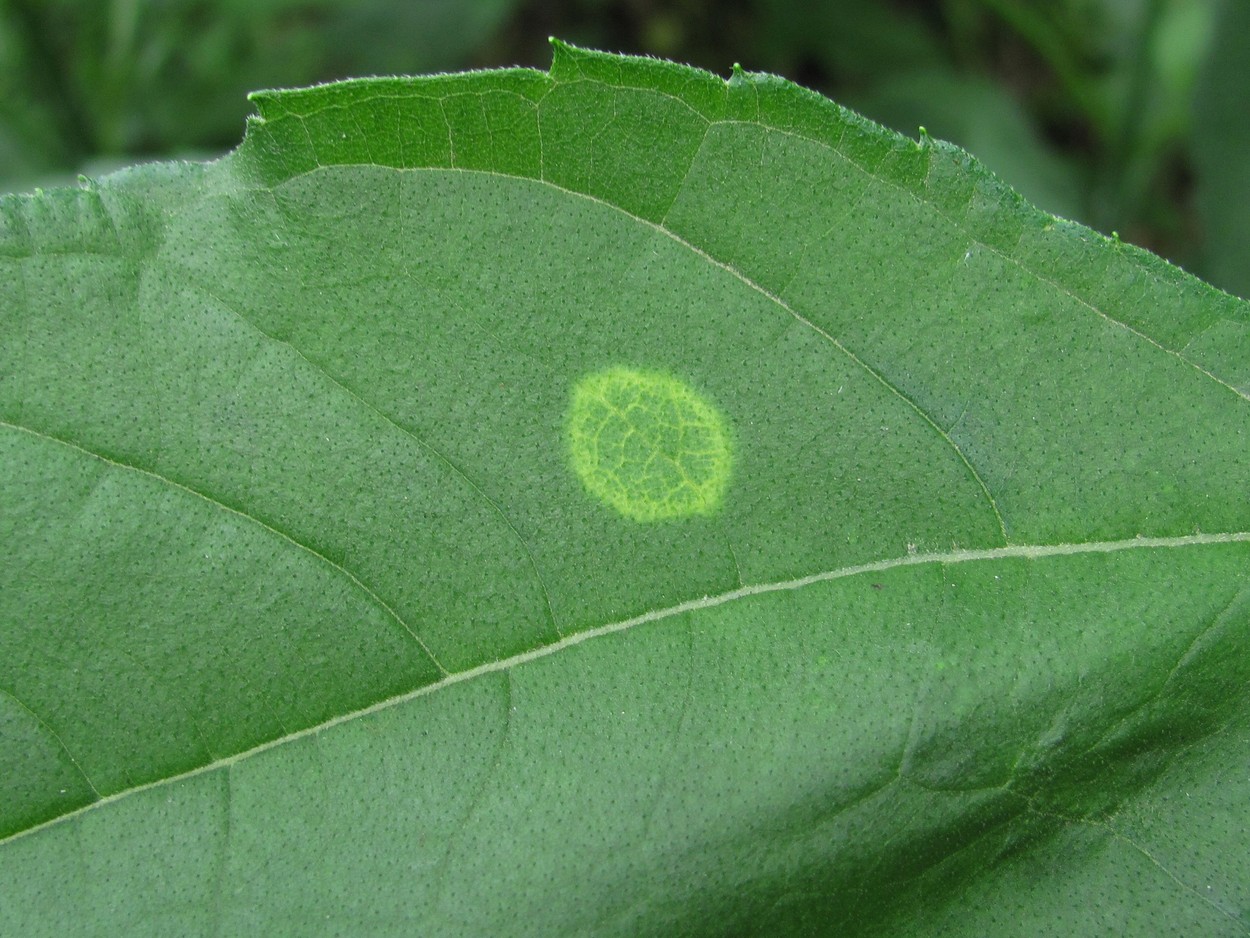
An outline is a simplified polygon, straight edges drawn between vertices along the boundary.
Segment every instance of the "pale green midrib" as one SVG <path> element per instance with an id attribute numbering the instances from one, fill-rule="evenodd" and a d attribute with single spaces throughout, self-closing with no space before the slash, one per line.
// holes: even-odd
<path id="1" fill-rule="evenodd" d="M 0 419 L 0 427 L 67 448 L 117 469 L 134 472 L 201 500 L 218 509 L 229 513 L 257 526 L 306 553 L 346 578 L 362 593 L 405 631 L 418 645 L 443 675 L 450 674 L 420 637 L 394 609 L 354 573 L 308 545 L 257 517 L 219 500 L 206 493 L 149 469 L 113 459 L 77 443 L 40 430 Z"/>
<path id="2" fill-rule="evenodd" d="M 235 764 L 256 755 L 437 692 L 443 688 L 504 671 L 554 655 L 568 647 L 683 614 L 721 606 L 742 599 L 779 592 L 794 591 L 820 583 L 899 568 L 932 564 L 955 564 L 1012 559 L 1040 560 L 1045 558 L 1149 549 L 1174 549 L 1250 542 L 1250 531 L 1168 537 L 1143 537 L 1114 541 L 1045 545 L 1020 545 L 972 550 L 908 554 L 900 557 L 847 566 L 786 581 L 750 585 L 716 595 L 709 595 L 576 633 L 548 645 L 448 675 L 438 681 L 255 746 L 179 774 L 120 791 L 78 809 L 0 839 L 0 846 L 144 791 L 171 784 Z"/>

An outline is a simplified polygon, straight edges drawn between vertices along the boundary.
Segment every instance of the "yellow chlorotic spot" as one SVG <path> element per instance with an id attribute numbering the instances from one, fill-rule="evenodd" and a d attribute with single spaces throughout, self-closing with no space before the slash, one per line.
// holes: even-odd
<path id="1" fill-rule="evenodd" d="M 680 380 L 659 372 L 615 367 L 583 377 L 574 387 L 569 422 L 569 441 L 573 469 L 590 494 L 633 521 L 647 522 L 709 514 L 719 507 L 730 477 L 731 457 L 728 432 L 723 418 L 706 399 Z"/>

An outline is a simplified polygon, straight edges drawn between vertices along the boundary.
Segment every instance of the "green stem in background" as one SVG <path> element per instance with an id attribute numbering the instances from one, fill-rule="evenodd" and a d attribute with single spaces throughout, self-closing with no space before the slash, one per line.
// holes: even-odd
<path id="1" fill-rule="evenodd" d="M 1110 113 L 1104 101 L 1094 92 L 1088 79 L 1088 71 L 1073 53 L 1070 44 L 1047 16 L 1016 0 L 979 0 L 982 6 L 1007 24 L 1047 62 L 1066 93 L 1089 123 L 1100 141 L 1108 140 L 1113 130 Z"/>
<path id="2" fill-rule="evenodd" d="M 107 23 L 107 41 L 102 61 L 104 86 L 107 103 L 107 115 L 101 114 L 100 140 L 104 152 L 124 152 L 126 148 L 125 131 L 126 91 L 131 82 L 131 74 L 135 67 L 138 28 L 141 12 L 139 0 L 113 0 L 108 4 Z"/>
<path id="3" fill-rule="evenodd" d="M 1125 226 L 1136 217 L 1138 198 L 1149 183 L 1150 167 L 1141 165 L 1139 150 L 1142 139 L 1142 128 L 1150 90 L 1154 77 L 1154 61 L 1151 54 L 1157 30 L 1163 18 L 1164 0 L 1147 0 L 1132 58 L 1129 83 L 1122 110 L 1115 123 L 1115 131 L 1101 168 L 1101 177 L 1095 191 L 1095 225 Z"/>
<path id="4" fill-rule="evenodd" d="M 77 98 L 68 79 L 70 69 L 48 38 L 49 30 L 31 4 L 22 0 L 9 0 L 3 4 L 9 14 L 7 18 L 19 35 L 19 42 L 28 50 L 31 76 L 37 100 L 42 98 L 50 122 L 56 129 L 57 138 L 61 145 L 61 161 L 68 166 L 76 166 L 87 156 L 97 151 L 92 123 Z"/>
<path id="5" fill-rule="evenodd" d="M 952 56 L 959 65 L 965 67 L 979 67 L 980 61 L 977 38 L 983 17 L 979 0 L 943 0 L 942 12 Z"/>
<path id="6" fill-rule="evenodd" d="M 1151 52 L 1165 12 L 1165 0 L 1145 0 L 1124 94 L 1113 100 L 1104 95 L 1059 25 L 1051 17 L 1023 0 L 977 0 L 986 10 L 997 16 L 1042 56 L 1054 73 L 1064 91 L 1094 132 L 1095 149 L 1085 220 L 1100 230 L 1126 229 L 1139 220 L 1142 198 L 1153 176 L 1153 163 L 1143 149 L 1145 117 L 1155 76 L 1154 59 Z"/>

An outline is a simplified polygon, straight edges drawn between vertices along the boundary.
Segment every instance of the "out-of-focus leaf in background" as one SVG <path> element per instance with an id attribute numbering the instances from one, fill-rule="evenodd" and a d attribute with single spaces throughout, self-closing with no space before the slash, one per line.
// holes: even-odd
<path id="1" fill-rule="evenodd" d="M 1224 288 L 1242 296 L 1250 296 L 1250 86 L 1250 5 L 1242 0 L 1230 0 L 1223 5 L 1213 47 L 1194 101 L 1195 121 L 1194 156 L 1197 179 L 1196 201 L 1204 238 L 1198 272 Z"/>
<path id="2" fill-rule="evenodd" d="M 98 172 L 134 162 L 137 157 L 215 156 L 236 143 L 249 108 L 245 95 L 256 88 L 304 84 L 355 75 L 441 71 L 464 65 L 515 5 L 515 0 L 355 0 L 349 4 L 325 0 L 110 0 L 10 0 L 0 4 L 0 187 L 11 189 L 70 180 L 77 171 Z"/>
<path id="3" fill-rule="evenodd" d="M 894 128 L 908 133 L 921 124 L 935 138 L 958 140 L 1004 178 L 1013 180 L 1022 194 L 1043 209 L 1066 218 L 1083 218 L 1081 196 L 1074 165 L 1048 145 L 1017 101 L 999 85 L 979 78 L 961 77 L 944 70 L 911 72 L 883 79 L 869 91 L 851 101 L 852 105 Z"/>

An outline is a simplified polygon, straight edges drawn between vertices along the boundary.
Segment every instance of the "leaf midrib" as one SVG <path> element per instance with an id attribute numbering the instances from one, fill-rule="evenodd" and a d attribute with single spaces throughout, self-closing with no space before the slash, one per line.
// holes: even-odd
<path id="1" fill-rule="evenodd" d="M 686 613 L 712 608 L 755 596 L 797 590 L 820 583 L 904 567 L 989 562 L 1010 559 L 1033 560 L 1065 556 L 1114 553 L 1127 550 L 1188 548 L 1237 543 L 1250 543 L 1250 531 L 1163 537 L 1140 537 L 1122 540 L 1042 545 L 1017 545 L 980 549 L 908 554 L 890 559 L 850 565 L 789 580 L 757 584 L 691 600 L 571 634 L 555 642 L 459 672 L 453 672 L 438 681 L 268 741 L 244 751 L 223 757 L 190 770 L 119 791 L 74 810 L 0 839 L 1 846 L 144 791 L 172 784 L 235 764 L 272 749 L 403 704 L 454 685 L 501 672 L 553 655 L 572 646 Z M 223 505 L 223 509 L 248 517 Z"/>

